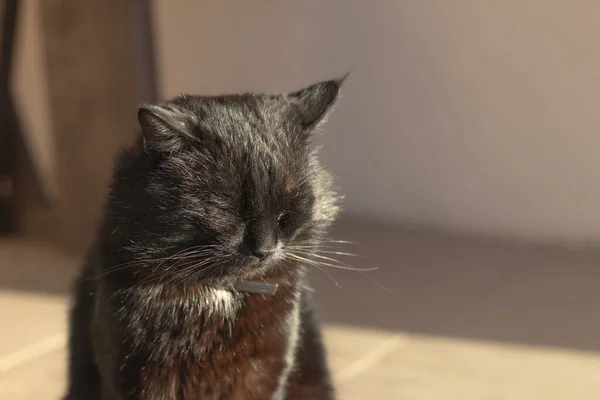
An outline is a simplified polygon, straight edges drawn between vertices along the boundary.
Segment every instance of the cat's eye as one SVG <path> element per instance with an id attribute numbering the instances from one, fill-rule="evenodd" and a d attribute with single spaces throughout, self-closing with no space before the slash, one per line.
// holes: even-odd
<path id="1" fill-rule="evenodd" d="M 277 221 L 280 228 L 284 227 L 287 225 L 288 221 L 288 213 L 284 212 L 283 212 L 279 214 Z"/>

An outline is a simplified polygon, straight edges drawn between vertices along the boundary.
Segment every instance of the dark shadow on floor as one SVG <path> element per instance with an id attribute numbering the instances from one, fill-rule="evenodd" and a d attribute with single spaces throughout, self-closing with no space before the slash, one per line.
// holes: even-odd
<path id="1" fill-rule="evenodd" d="M 57 294 L 63 294 L 71 291 L 72 284 L 80 260 L 67 256 L 46 243 L 34 240 L 19 238 L 9 238 L 3 237 L 0 241 L 0 289 L 42 292 Z"/>
<path id="2" fill-rule="evenodd" d="M 355 245 L 338 245 L 337 249 L 367 256 L 368 261 L 346 257 L 342 260 L 355 267 L 380 267 L 376 272 L 363 273 L 328 270 L 339 283 L 339 288 L 325 274 L 315 270 L 311 274 L 321 307 L 321 314 L 324 321 L 340 324 L 456 337 L 593 351 L 600 351 L 600 254 L 596 251 L 572 251 L 565 249 L 464 238 L 359 221 L 339 223 L 333 234 L 335 238 L 359 242 Z"/>
<path id="3" fill-rule="evenodd" d="M 350 252 L 366 256 L 368 260 L 323 253 L 325 257 L 334 256 L 354 267 L 361 268 L 377 266 L 380 270 L 364 273 L 327 268 L 325 273 L 312 268 L 311 276 L 320 306 L 321 319 L 326 322 L 352 326 L 465 338 L 592 351 L 600 351 L 600 253 L 590 251 L 578 252 L 546 247 L 501 243 L 492 241 L 450 236 L 355 220 L 338 223 L 331 237 L 358 242 L 358 244 L 339 244 L 330 250 Z M 68 293 L 79 262 L 38 243 L 1 240 L 0 245 L 0 289 Z"/>

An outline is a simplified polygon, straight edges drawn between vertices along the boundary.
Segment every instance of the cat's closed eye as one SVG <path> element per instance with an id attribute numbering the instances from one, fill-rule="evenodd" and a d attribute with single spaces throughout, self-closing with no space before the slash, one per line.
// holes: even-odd
<path id="1" fill-rule="evenodd" d="M 292 217 L 291 213 L 287 212 L 284 212 L 280 213 L 277 220 L 278 226 L 282 231 L 288 230 L 291 226 L 293 221 L 292 222 Z"/>

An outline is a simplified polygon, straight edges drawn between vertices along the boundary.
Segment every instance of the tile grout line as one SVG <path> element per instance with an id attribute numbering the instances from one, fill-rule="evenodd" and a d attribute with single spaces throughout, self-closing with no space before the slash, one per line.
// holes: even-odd
<path id="1" fill-rule="evenodd" d="M 395 351 L 409 344 L 409 336 L 396 334 L 378 345 L 360 357 L 339 370 L 334 375 L 335 380 L 340 384 L 358 376 L 375 365 L 385 357 Z"/>
<path id="2" fill-rule="evenodd" d="M 66 334 L 63 333 L 53 335 L 34 344 L 25 347 L 8 355 L 0 357 L 0 376 L 10 370 L 42 356 L 65 347 L 67 342 Z"/>

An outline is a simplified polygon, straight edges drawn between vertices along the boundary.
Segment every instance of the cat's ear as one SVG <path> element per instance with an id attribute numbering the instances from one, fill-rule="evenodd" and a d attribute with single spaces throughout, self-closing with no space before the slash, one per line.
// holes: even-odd
<path id="1" fill-rule="evenodd" d="M 188 141 L 196 139 L 192 133 L 192 129 L 195 119 L 194 115 L 187 111 L 170 104 L 160 105 L 144 104 L 138 107 L 138 119 L 142 132 L 144 147 L 146 152 L 156 151 L 163 152 L 173 152 L 181 149 Z"/>
<path id="2" fill-rule="evenodd" d="M 340 89 L 348 74 L 336 79 L 320 82 L 295 92 L 290 93 L 288 96 L 289 99 L 299 112 L 299 118 L 303 128 L 307 131 L 311 131 L 318 125 L 324 121 L 331 110 L 337 99 Z"/>

